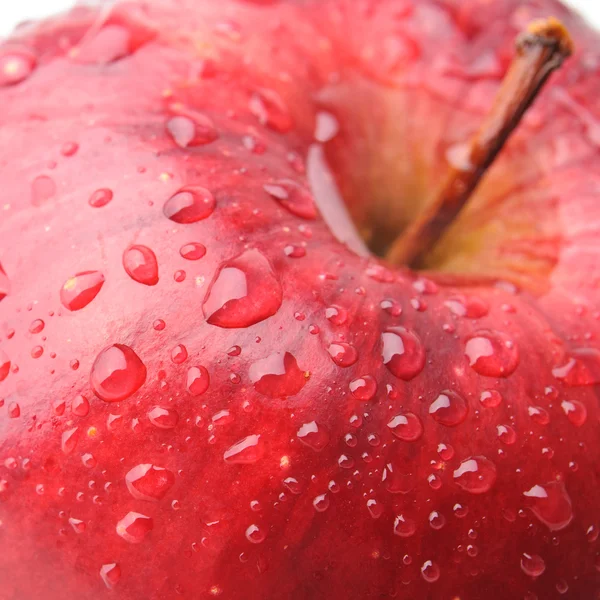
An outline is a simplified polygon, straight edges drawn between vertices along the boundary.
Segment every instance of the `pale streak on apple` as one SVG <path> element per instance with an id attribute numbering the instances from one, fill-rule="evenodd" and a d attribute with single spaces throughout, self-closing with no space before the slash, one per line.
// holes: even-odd
<path id="1" fill-rule="evenodd" d="M 561 22 L 552 17 L 547 19 L 533 22 L 517 39 L 517 53 L 500 87 L 493 106 L 478 131 L 467 145 L 466 160 L 452 166 L 443 184 L 420 216 L 394 241 L 386 257 L 393 264 L 421 267 L 427 254 L 441 238 L 445 231 L 467 204 L 482 179 L 525 114 L 537 97 L 552 73 L 572 54 L 573 44 L 568 32 Z"/>

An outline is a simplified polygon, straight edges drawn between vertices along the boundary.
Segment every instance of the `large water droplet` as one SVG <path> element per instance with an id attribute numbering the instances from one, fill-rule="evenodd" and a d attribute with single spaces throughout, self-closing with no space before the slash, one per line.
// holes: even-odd
<path id="1" fill-rule="evenodd" d="M 122 262 L 127 274 L 135 281 L 148 286 L 153 286 L 157 284 L 159 280 L 158 264 L 156 256 L 152 250 L 146 246 L 140 245 L 135 245 L 130 247 L 124 252 Z"/>
<path id="2" fill-rule="evenodd" d="M 552 531 L 562 530 L 570 524 L 573 518 L 572 504 L 563 482 L 555 481 L 540 485 L 536 485 L 522 494 L 530 500 L 529 507 L 536 517 L 548 527 Z"/>
<path id="3" fill-rule="evenodd" d="M 491 377 L 507 377 L 513 373 L 519 364 L 519 353 L 516 344 L 505 334 L 497 331 L 483 330 L 476 333 L 469 338 L 466 344 L 465 352 L 473 369 L 481 375 Z"/>
<path id="4" fill-rule="evenodd" d="M 251 464 L 256 462 L 261 459 L 264 453 L 264 449 L 260 435 L 250 435 L 231 446 L 224 454 L 224 459 L 227 463 L 234 464 Z"/>
<path id="5" fill-rule="evenodd" d="M 34 55 L 28 51 L 12 50 L 8 49 L 0 53 L 0 87 L 12 85 L 15 85 L 27 79 L 33 72 L 36 66 L 37 61 Z"/>
<path id="6" fill-rule="evenodd" d="M 454 480 L 457 485 L 466 491 L 473 494 L 483 494 L 490 490 L 496 481 L 496 467 L 490 460 L 482 456 L 478 456 L 463 460 L 453 474 Z"/>
<path id="7" fill-rule="evenodd" d="M 434 420 L 443 425 L 450 427 L 456 426 L 464 422 L 468 413 L 468 405 L 463 397 L 452 391 L 443 391 L 429 407 L 429 413 Z"/>
<path id="8" fill-rule="evenodd" d="M 163 208 L 163 212 L 166 217 L 175 222 L 181 224 L 188 224 L 197 222 L 207 218 L 213 213 L 216 206 L 216 201 L 212 193 L 208 190 L 199 186 L 186 186 L 180 190 L 166 201 Z"/>
<path id="9" fill-rule="evenodd" d="M 186 386 L 189 393 L 194 396 L 198 396 L 204 394 L 208 389 L 210 382 L 210 376 L 207 370 L 204 366 L 194 366 L 189 369 L 187 373 L 187 381 Z"/>
<path id="10" fill-rule="evenodd" d="M 146 537 L 153 528 L 153 519 L 147 516 L 133 511 L 129 513 L 117 523 L 116 530 L 117 534 L 127 542 L 137 544 L 143 542 Z"/>
<path id="11" fill-rule="evenodd" d="M 358 353 L 354 346 L 344 342 L 331 343 L 328 348 L 328 351 L 334 363 L 341 367 L 345 368 L 351 366 L 357 362 L 358 358 Z"/>
<path id="12" fill-rule="evenodd" d="M 292 129 L 294 124 L 288 109 L 280 95 L 273 90 L 262 88 L 254 93 L 251 98 L 249 104 L 250 111 L 258 120 L 261 124 L 266 126 L 279 133 L 285 133 Z"/>
<path id="13" fill-rule="evenodd" d="M 600 351 L 594 348 L 580 348 L 570 352 L 570 356 L 565 364 L 553 369 L 553 375 L 570 387 L 574 387 L 600 384 Z"/>
<path id="14" fill-rule="evenodd" d="M 68 310 L 73 311 L 80 310 L 88 305 L 97 296 L 105 282 L 104 275 L 98 271 L 86 271 L 77 274 L 66 281 L 60 291 L 60 298 L 61 302 Z"/>
<path id="15" fill-rule="evenodd" d="M 405 538 L 410 537 L 415 533 L 417 528 L 414 520 L 402 514 L 400 514 L 395 518 L 394 523 L 394 528 L 393 530 L 395 535 Z"/>
<path id="16" fill-rule="evenodd" d="M 423 426 L 418 416 L 411 412 L 407 412 L 396 416 L 389 421 L 387 425 L 392 432 L 394 436 L 401 440 L 410 442 L 418 440 L 421 436 L 423 432 Z"/>
<path id="17" fill-rule="evenodd" d="M 107 402 L 115 402 L 127 399 L 137 391 L 145 382 L 147 373 L 145 365 L 134 351 L 128 346 L 121 344 L 114 344 L 101 351 L 93 363 L 90 376 L 90 383 L 96 395 L 101 399 Z"/>
<path id="18" fill-rule="evenodd" d="M 175 482 L 175 476 L 170 470 L 151 464 L 139 464 L 128 472 L 125 477 L 127 488 L 132 496 L 136 499 L 156 502 L 162 499 L 171 488 Z"/>
<path id="19" fill-rule="evenodd" d="M 324 428 L 314 421 L 301 425 L 297 433 L 298 439 L 307 446 L 317 451 L 321 450 L 329 443 L 329 433 Z"/>
<path id="20" fill-rule="evenodd" d="M 282 179 L 263 185 L 265 191 L 291 213 L 302 218 L 312 220 L 317 217 L 317 212 L 313 196 L 309 190 L 292 180 L 286 179 Z"/>
<path id="21" fill-rule="evenodd" d="M 147 413 L 150 421 L 154 426 L 160 429 L 173 429 L 177 424 L 179 420 L 179 416 L 176 410 L 171 408 L 164 408 L 159 406 L 155 406 Z"/>
<path id="22" fill-rule="evenodd" d="M 244 328 L 264 320 L 276 313 L 281 306 L 283 294 L 281 286 L 267 258 L 255 248 L 222 264 L 208 290 L 203 306 L 204 315 L 210 324 L 225 328 Z"/>
<path id="23" fill-rule="evenodd" d="M 425 351 L 422 343 L 417 334 L 409 331 L 403 327 L 394 327 L 386 330 L 382 335 L 382 355 L 384 363 L 392 374 L 401 379 L 407 381 L 411 380 L 415 377 L 423 370 L 425 363 Z"/>
<path id="24" fill-rule="evenodd" d="M 545 561 L 538 555 L 533 554 L 523 553 L 520 562 L 521 568 L 525 574 L 534 577 L 538 577 L 542 575 L 546 568 Z"/>
<path id="25" fill-rule="evenodd" d="M 277 352 L 252 364 L 249 370 L 249 377 L 255 388 L 259 393 L 272 398 L 283 398 L 296 395 L 303 387 L 306 383 L 307 379 L 303 370 L 299 368 L 295 357 L 289 352 L 281 353 Z"/>

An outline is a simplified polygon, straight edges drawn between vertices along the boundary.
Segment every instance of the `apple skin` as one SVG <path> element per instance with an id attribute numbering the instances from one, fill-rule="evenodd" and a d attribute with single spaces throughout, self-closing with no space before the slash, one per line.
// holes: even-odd
<path id="1" fill-rule="evenodd" d="M 236 599 L 591 599 L 600 597 L 598 392 L 600 381 L 598 141 L 600 41 L 580 20 L 554 1 L 220 1 L 175 0 L 84 9 L 18 31 L 0 50 L 14 65 L 0 84 L 0 298 L 0 596 L 1 600 L 230 598 Z M 383 239 L 411 219 L 439 181 L 457 146 L 475 130 L 510 60 L 514 36 L 532 17 L 560 16 L 577 40 L 578 53 L 537 103 L 481 187 L 473 203 L 428 259 L 429 273 L 395 269 L 363 254 L 355 232 L 344 228 L 324 160 L 330 165 L 354 220 Z M 337 116 L 340 132 L 328 142 L 314 145 L 315 120 L 323 109 Z M 311 203 L 309 177 L 322 212 L 334 210 L 329 226 Z"/>

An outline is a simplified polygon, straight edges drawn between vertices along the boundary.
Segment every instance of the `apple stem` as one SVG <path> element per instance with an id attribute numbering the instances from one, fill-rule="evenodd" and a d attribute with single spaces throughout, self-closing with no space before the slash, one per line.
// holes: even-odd
<path id="1" fill-rule="evenodd" d="M 459 166 L 452 166 L 441 188 L 420 216 L 399 235 L 390 248 L 385 258 L 394 264 L 416 267 L 422 266 L 425 255 L 432 249 L 468 202 L 483 177 L 550 77 L 573 52 L 573 44 L 568 32 L 560 21 L 553 17 L 531 23 L 525 32 L 516 39 L 516 55 L 501 85 L 492 108 L 479 129 L 467 146 L 467 160 Z"/>

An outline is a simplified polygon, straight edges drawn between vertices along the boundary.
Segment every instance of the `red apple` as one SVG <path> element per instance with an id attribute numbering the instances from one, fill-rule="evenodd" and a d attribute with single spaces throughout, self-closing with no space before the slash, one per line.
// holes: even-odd
<path id="1" fill-rule="evenodd" d="M 600 39 L 582 21 L 552 0 L 155 0 L 76 9 L 62 17 L 22 28 L 0 46 L 0 594 L 2 600 L 229 598 L 234 600 L 401 599 L 590 599 L 600 598 L 599 483 L 600 299 Z M 571 30 L 577 52 L 529 112 L 459 217 L 414 270 L 381 261 L 364 246 L 383 256 L 400 232 L 414 221 L 451 168 L 465 159 L 464 147 L 486 116 L 514 53 L 514 38 L 531 20 L 554 14 Z M 338 203 L 342 196 L 355 226 Z"/>

